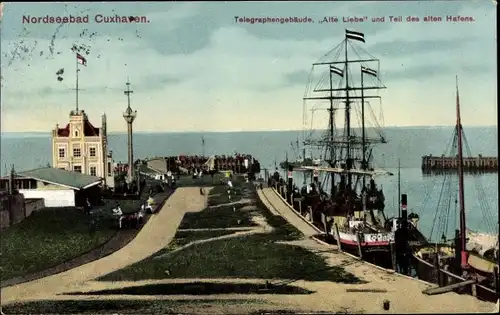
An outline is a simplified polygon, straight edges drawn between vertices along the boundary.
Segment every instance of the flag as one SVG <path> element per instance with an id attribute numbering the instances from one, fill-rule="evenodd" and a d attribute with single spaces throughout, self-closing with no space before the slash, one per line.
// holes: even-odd
<path id="1" fill-rule="evenodd" d="M 77 60 L 77 62 L 85 66 L 87 65 L 87 61 L 83 56 L 78 53 L 76 54 Z"/>
<path id="2" fill-rule="evenodd" d="M 377 77 L 377 71 L 372 69 L 368 68 L 362 66 L 361 68 L 361 72 L 364 73 L 369 74 L 373 76 Z"/>
<path id="3" fill-rule="evenodd" d="M 330 65 L 330 73 L 334 73 L 342 77 L 343 77 L 343 70 L 336 67 L 332 65 Z"/>
<path id="4" fill-rule="evenodd" d="M 364 34 L 359 32 L 354 31 L 350 31 L 346 29 L 346 34 L 345 32 L 346 39 L 358 40 L 359 41 L 365 42 L 364 38 Z"/>

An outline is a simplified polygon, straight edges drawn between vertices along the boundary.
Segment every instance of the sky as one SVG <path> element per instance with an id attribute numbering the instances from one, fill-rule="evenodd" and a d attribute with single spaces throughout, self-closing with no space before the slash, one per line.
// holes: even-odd
<path id="1" fill-rule="evenodd" d="M 453 125 L 455 120 L 455 75 L 459 77 L 462 124 L 478 126 L 497 125 L 496 9 L 492 1 L 410 2 L 343 2 L 191 2 L 169 3 L 158 2 L 94 3 L 65 4 L 61 3 L 5 3 L 1 25 L 1 132 L 48 132 L 57 124 L 64 125 L 69 121 L 69 112 L 75 108 L 76 56 L 71 49 L 73 45 L 89 47 L 80 53 L 88 60 L 79 73 L 79 106 L 96 126 L 100 126 L 102 113 L 107 114 L 109 132 L 126 131 L 126 124 L 122 115 L 127 106 L 127 99 L 123 92 L 128 77 L 132 87 L 131 107 L 138 112 L 133 130 L 147 132 L 192 131 L 295 130 L 303 127 L 303 98 L 312 64 L 344 40 L 345 29 L 364 33 L 366 43 L 352 42 L 357 51 L 365 51 L 380 60 L 379 76 L 386 88 L 379 93 L 383 101 L 373 105 L 375 112 L 383 108 L 383 126 L 432 126 Z M 313 23 L 239 23 L 234 17 L 308 17 Z M 23 23 L 23 18 L 71 16 L 89 16 L 89 23 Z M 141 23 L 96 23 L 95 16 L 144 16 Z M 423 22 L 423 18 L 428 15 L 445 17 L 449 15 L 473 17 L 474 22 Z M 312 122 L 314 128 L 325 127 L 325 116 L 318 114 Z M 351 17 L 367 18 L 365 22 L 349 23 L 342 20 Z M 403 22 L 389 22 L 389 16 L 403 16 Z M 326 17 L 338 18 L 339 22 L 319 23 Z M 407 16 L 420 17 L 420 22 L 406 22 Z M 56 73 L 63 67 L 62 81 L 58 81 Z M 385 22 L 371 22 L 372 18 L 385 17 Z M 326 69 L 316 67 L 313 72 L 320 73 Z"/>

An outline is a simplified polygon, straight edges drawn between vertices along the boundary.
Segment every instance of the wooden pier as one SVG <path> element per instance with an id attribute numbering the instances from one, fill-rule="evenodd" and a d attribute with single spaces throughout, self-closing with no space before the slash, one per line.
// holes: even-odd
<path id="1" fill-rule="evenodd" d="M 154 170 L 164 173 L 168 171 L 177 172 L 177 170 L 191 172 L 197 169 L 203 169 L 207 168 L 206 163 L 210 157 L 194 155 L 190 156 L 186 155 L 180 155 L 178 156 L 156 157 L 145 160 L 141 162 Z M 236 154 L 232 155 L 218 155 L 214 156 L 214 168 L 220 171 L 224 170 L 231 171 L 236 174 L 252 173 L 253 174 L 259 173 L 261 170 L 259 161 L 249 154 Z"/>
<path id="2" fill-rule="evenodd" d="M 427 155 L 422 157 L 422 170 L 427 171 L 458 171 L 458 157 L 438 156 Z M 475 172 L 498 172 L 498 157 L 485 157 L 481 155 L 476 156 L 478 157 L 464 157 L 463 160 L 464 171 Z"/>

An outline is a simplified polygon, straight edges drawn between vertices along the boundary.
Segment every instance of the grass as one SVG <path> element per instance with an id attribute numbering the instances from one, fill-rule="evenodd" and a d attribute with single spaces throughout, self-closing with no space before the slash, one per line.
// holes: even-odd
<path id="1" fill-rule="evenodd" d="M 237 201 L 242 200 L 242 185 L 241 181 L 235 180 L 234 187 L 231 200 L 229 200 L 227 192 L 227 186 L 223 185 L 215 186 L 210 192 L 208 199 L 208 203 L 209 207 L 200 212 L 194 213 L 187 213 L 184 217 L 180 225 L 180 229 L 192 229 L 215 228 L 244 227 L 251 227 L 256 225 L 251 220 L 252 215 L 247 211 L 240 211 L 245 205 L 238 204 L 223 206 L 217 206 Z"/>
<path id="2" fill-rule="evenodd" d="M 262 284 L 250 283 L 221 283 L 199 282 L 193 282 L 191 283 L 167 283 L 125 287 L 113 289 L 109 289 L 87 292 L 76 292 L 66 293 L 69 295 L 207 295 L 230 294 L 284 294 L 288 295 L 295 294 L 302 295 L 314 293 L 313 291 L 307 290 L 296 286 L 282 285 L 275 286 Z"/>
<path id="3" fill-rule="evenodd" d="M 268 222 L 274 229 L 272 233 L 250 235 L 220 240 L 194 245 L 166 256 L 154 258 L 160 253 L 135 264 L 101 277 L 99 281 L 121 281 L 174 278 L 250 278 L 273 279 L 303 279 L 313 281 L 329 281 L 351 283 L 359 282 L 358 278 L 351 274 L 346 272 L 343 267 L 328 267 L 323 258 L 301 247 L 277 243 L 284 241 L 291 241 L 300 239 L 304 236 L 280 216 L 274 216 L 268 211 L 261 208 L 257 212 L 266 218 Z M 188 223 L 181 224 L 182 228 L 189 228 L 205 226 L 214 228 L 214 225 L 224 225 L 228 227 L 233 217 L 222 215 L 224 207 L 206 210 L 196 214 L 197 221 L 192 218 L 186 218 Z M 202 213 L 209 213 L 213 211 L 221 211 L 219 218 L 215 215 L 208 216 Z M 255 199 L 255 191 L 248 185 L 245 189 L 254 191 L 247 196 Z M 225 187 L 213 189 L 213 195 L 217 196 L 219 190 Z M 161 251 L 161 255 L 170 250 L 168 248 Z M 243 191 L 240 185 L 240 196 Z M 193 222 L 204 222 L 198 224 Z"/>
<path id="4" fill-rule="evenodd" d="M 301 247 L 275 243 L 281 239 L 272 234 L 256 234 L 247 236 L 215 241 L 202 244 L 197 244 L 168 256 L 156 259 L 148 259 L 102 277 L 101 281 L 132 281 L 151 279 L 182 278 L 251 278 L 274 279 L 303 279 L 313 281 L 329 281 L 351 283 L 355 283 L 359 280 L 355 276 L 344 271 L 343 267 L 327 267 L 323 258 Z"/>
<path id="5" fill-rule="evenodd" d="M 144 300 L 75 300 L 49 301 L 40 301 L 21 303 L 16 303 L 2 306 L 2 311 L 7 314 L 97 314 L 95 313 L 110 314 L 116 313 L 125 314 L 156 314 L 179 313 L 179 311 L 192 312 L 194 308 L 201 309 L 219 305 L 223 306 L 228 305 L 263 304 L 263 302 L 256 300 L 231 300 L 226 300 L 156 300 L 152 301 Z"/>
<path id="6" fill-rule="evenodd" d="M 235 205 L 233 211 L 233 206 L 226 206 L 214 208 L 209 208 L 197 213 L 187 213 L 184 217 L 180 225 L 179 229 L 194 229 L 217 228 L 244 227 L 250 227 L 255 226 L 251 219 L 252 215 L 247 211 L 242 211 L 243 205 Z"/>
<path id="7" fill-rule="evenodd" d="M 105 243 L 116 234 L 116 229 L 103 222 L 97 225 L 93 232 L 91 232 L 91 218 L 75 208 L 47 208 L 33 214 L 18 224 L 12 226 L 1 232 L 1 255 L 0 259 L 1 269 L 1 281 L 43 270 L 57 265 L 63 262 L 81 255 Z"/>

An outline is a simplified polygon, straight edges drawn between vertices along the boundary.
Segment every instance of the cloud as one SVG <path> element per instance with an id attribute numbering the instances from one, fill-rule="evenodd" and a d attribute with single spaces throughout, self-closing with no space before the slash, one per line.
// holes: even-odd
<path id="1" fill-rule="evenodd" d="M 94 37 L 80 36 L 82 25 L 63 25 L 51 45 L 57 25 L 31 25 L 23 38 L 16 38 L 21 25 L 19 17 L 23 12 L 21 6 L 15 5 L 5 15 L 7 39 L 2 36 L 2 128 L 14 131 L 28 124 L 30 130 L 45 131 L 57 122 L 65 123 L 69 110 L 74 109 L 75 56 L 70 49 L 73 44 L 91 46 L 87 59 L 89 65 L 80 72 L 81 104 L 92 119 L 99 121 L 101 113 L 108 112 L 110 130 L 123 130 L 125 126 L 121 114 L 127 104 L 123 94 L 124 84 L 130 78 L 134 92 L 132 105 L 139 113 L 135 125 L 136 130 L 158 130 L 289 129 L 300 128 L 302 119 L 302 98 L 312 64 L 343 39 L 345 28 L 365 32 L 366 43 L 354 43 L 363 56 L 370 54 L 381 59 L 381 76 L 388 89 L 383 92 L 386 123 L 391 124 L 445 124 L 449 109 L 440 109 L 437 116 L 429 117 L 419 106 L 423 104 L 434 110 L 450 99 L 437 97 L 448 90 L 453 95 L 455 73 L 467 79 L 463 95 L 479 95 L 483 116 L 492 118 L 481 120 L 479 114 L 471 114 L 469 118 L 480 123 L 493 123 L 496 110 L 488 106 L 497 101 L 494 86 L 496 78 L 494 59 L 496 55 L 493 24 L 494 16 L 489 6 L 458 3 L 437 4 L 433 3 L 351 3 L 253 3 L 152 3 L 128 4 L 118 8 L 109 4 L 69 6 L 73 12 L 90 9 L 90 14 L 107 13 L 146 15 L 151 23 L 130 25 L 84 25 L 86 29 L 98 31 Z M 235 24 L 234 16 L 260 17 L 311 16 L 317 21 L 325 16 L 351 16 L 430 15 L 473 15 L 477 20 L 473 23 L 428 23 L 288 24 Z M 50 14 L 64 14 L 65 7 L 60 4 L 30 6 L 26 13 L 44 15 L 51 7 L 58 8 Z M 58 82 L 54 73 L 61 68 L 65 69 L 64 82 Z M 321 68 L 315 79 L 325 75 L 326 68 Z M 26 123 L 19 123 L 20 116 Z"/>

